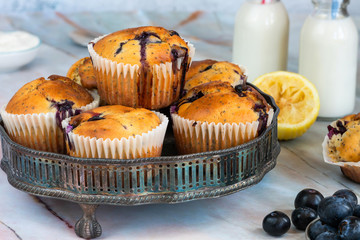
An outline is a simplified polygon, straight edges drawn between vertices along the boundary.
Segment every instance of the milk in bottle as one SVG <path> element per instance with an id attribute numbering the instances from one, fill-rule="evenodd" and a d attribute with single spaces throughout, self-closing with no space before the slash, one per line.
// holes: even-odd
<path id="1" fill-rule="evenodd" d="M 287 12 L 284 6 L 280 0 L 246 0 L 237 12 L 235 23 L 233 45 L 233 62 L 239 65 L 243 65 L 247 68 L 248 76 L 248 80 L 251 82 L 259 76 L 266 73 L 279 70 L 286 70 L 287 66 L 288 47 L 289 27 L 289 20 Z"/>
<path id="2" fill-rule="evenodd" d="M 299 73 L 303 75 L 313 82 L 319 92 L 320 102 L 320 108 L 319 117 L 326 118 L 337 118 L 353 112 L 355 101 L 358 36 L 356 27 L 352 19 L 348 14 L 346 8 L 350 0 L 312 0 L 315 7 L 314 13 L 307 18 L 302 28 L 300 40 L 299 67 Z"/>

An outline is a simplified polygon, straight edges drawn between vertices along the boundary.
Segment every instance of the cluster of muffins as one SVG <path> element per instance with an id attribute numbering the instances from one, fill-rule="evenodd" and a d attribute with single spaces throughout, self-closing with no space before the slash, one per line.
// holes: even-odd
<path id="1" fill-rule="evenodd" d="M 1 112 L 5 127 L 11 139 L 25 146 L 38 150 L 69 154 L 76 157 L 126 159 L 160 156 L 167 126 L 169 121 L 165 115 L 155 111 L 167 107 L 171 110 L 175 138 L 179 153 L 183 154 L 217 150 L 239 145 L 255 138 L 264 131 L 271 122 L 273 114 L 273 109 L 256 89 L 246 84 L 246 72 L 244 68 L 231 63 L 212 60 L 204 60 L 191 63 L 195 49 L 191 44 L 183 40 L 177 32 L 159 27 L 140 27 L 123 30 L 97 38 L 89 43 L 88 48 L 90 56 L 79 60 L 71 66 L 66 77 L 52 75 L 48 80 L 41 78 L 28 83 L 19 90 Z"/>
<path id="2" fill-rule="evenodd" d="M 328 133 L 325 137 L 323 144 L 323 155 L 325 162 L 336 165 L 340 166 L 342 171 L 344 175 L 357 182 L 360 182 L 360 169 L 359 165 L 360 157 L 360 113 L 356 114 L 353 114 L 346 116 L 331 123 L 328 127 Z"/>

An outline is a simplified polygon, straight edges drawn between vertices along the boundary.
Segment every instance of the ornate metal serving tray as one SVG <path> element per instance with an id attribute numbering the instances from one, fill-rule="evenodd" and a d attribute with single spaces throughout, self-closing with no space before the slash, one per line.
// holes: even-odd
<path id="1" fill-rule="evenodd" d="M 227 195 L 246 188 L 259 182 L 268 171 L 275 167 L 277 157 L 280 151 L 280 147 L 277 137 L 277 118 L 279 111 L 272 98 L 264 94 L 265 99 L 275 108 L 274 118 L 270 126 L 257 138 L 245 144 L 224 150 L 179 156 L 170 156 L 176 154 L 174 139 L 171 133 L 166 136 L 162 157 L 125 160 L 76 158 L 65 155 L 38 151 L 19 145 L 11 140 L 4 129 L 2 120 L 0 117 L 0 131 L 3 156 L 0 167 L 7 173 L 9 184 L 18 189 L 34 195 L 68 200 L 79 203 L 84 212 L 83 217 L 75 224 L 75 231 L 78 236 L 85 238 L 93 238 L 101 236 L 101 227 L 95 217 L 95 210 L 99 204 L 124 205 L 131 205 L 155 203 L 176 203 L 199 199 L 212 198 Z"/>

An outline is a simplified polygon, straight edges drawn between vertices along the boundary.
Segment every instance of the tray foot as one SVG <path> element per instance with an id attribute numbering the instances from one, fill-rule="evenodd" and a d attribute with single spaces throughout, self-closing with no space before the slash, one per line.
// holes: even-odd
<path id="1" fill-rule="evenodd" d="M 82 238 L 89 239 L 96 238 L 100 236 L 102 232 L 101 226 L 100 225 L 96 219 L 95 212 L 97 208 L 100 205 L 86 204 L 79 204 L 82 209 L 84 213 L 81 219 L 78 220 L 75 226 L 75 232 L 78 236 Z"/>

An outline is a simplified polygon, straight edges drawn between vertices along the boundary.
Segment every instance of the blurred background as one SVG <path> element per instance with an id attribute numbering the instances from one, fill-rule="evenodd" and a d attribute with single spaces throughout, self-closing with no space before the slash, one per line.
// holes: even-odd
<path id="1" fill-rule="evenodd" d="M 0 3 L 0 12 L 3 13 L 22 12 L 27 11 L 47 11 L 51 10 L 67 12 L 90 11 L 134 11 L 138 10 L 151 11 L 192 11 L 197 10 L 210 11 L 217 11 L 234 13 L 245 0 L 224 0 L 222 1 L 216 0 L 136 0 L 128 1 L 130 0 L 104 0 L 100 1 L 96 0 L 79 1 L 67 0 L 2 0 Z M 312 8 L 311 0 L 284 0 L 282 1 L 290 13 L 308 13 Z M 360 0 L 352 0 L 350 3 L 349 12 L 353 15 L 360 15 Z"/>

